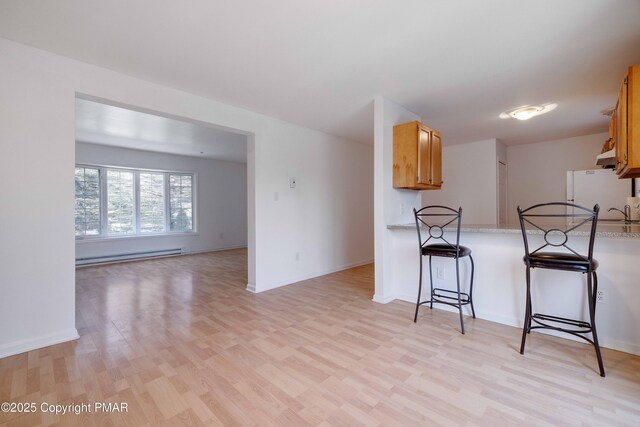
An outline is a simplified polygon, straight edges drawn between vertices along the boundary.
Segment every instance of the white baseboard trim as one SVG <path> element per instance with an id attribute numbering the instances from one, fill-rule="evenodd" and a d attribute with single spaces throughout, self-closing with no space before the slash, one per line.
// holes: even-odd
<path id="1" fill-rule="evenodd" d="M 219 248 L 208 249 L 192 251 L 184 251 L 183 254 L 186 255 L 197 254 L 215 252 L 230 250 L 238 249 L 247 248 L 247 245 L 236 245 L 232 246 L 227 246 Z"/>
<path id="2" fill-rule="evenodd" d="M 322 275 L 329 274 L 334 272 L 343 271 L 349 269 L 374 263 L 374 259 L 373 258 L 369 259 L 363 260 L 348 264 L 338 268 L 332 270 L 326 273 L 320 274 Z"/>
<path id="3" fill-rule="evenodd" d="M 376 294 L 373 295 L 372 301 L 377 303 L 386 304 L 398 298 L 395 295 L 383 296 Z"/>
<path id="4" fill-rule="evenodd" d="M 263 292 L 281 287 L 290 285 L 314 278 L 334 273 L 361 266 L 370 264 L 375 261 L 372 259 L 367 259 L 348 264 L 338 267 L 302 276 L 297 278 L 268 285 L 257 290 L 254 284 L 253 292 L 258 293 Z"/>
<path id="5" fill-rule="evenodd" d="M 395 297 L 400 300 L 403 301 L 409 302 L 415 304 L 417 295 L 399 294 L 398 293 Z"/>
<path id="6" fill-rule="evenodd" d="M 22 353 L 65 342 L 77 339 L 79 338 L 78 331 L 74 328 L 64 331 L 48 335 L 18 341 L 0 346 L 0 358 L 16 355 Z"/>
<path id="7" fill-rule="evenodd" d="M 248 283 L 246 287 L 246 290 L 253 293 L 256 293 L 256 289 L 255 284 L 249 283 Z"/>
<path id="8" fill-rule="evenodd" d="M 523 326 L 523 319 L 503 315 L 491 312 L 480 311 L 476 310 L 476 317 L 485 320 L 521 329 Z M 620 351 L 636 355 L 640 355 L 640 344 L 616 340 L 609 340 L 604 336 L 600 335 L 599 339 L 601 347 Z M 578 342 L 586 343 L 585 341 L 577 337 L 568 334 L 550 330 L 536 330 L 532 333 L 542 333 Z M 417 295 L 398 294 L 395 298 L 404 301 L 415 304 Z M 455 308 L 441 304 L 438 304 L 433 306 L 436 309 L 457 313 L 459 311 Z M 463 314 L 470 314 L 471 312 L 469 307 L 463 309 Z"/>
<path id="9" fill-rule="evenodd" d="M 245 245 L 240 245 L 238 246 L 228 246 L 219 248 L 207 249 L 192 251 L 184 251 L 178 254 L 162 255 L 146 257 L 142 256 L 138 257 L 125 258 L 108 261 L 92 263 L 80 264 L 76 264 L 75 266 L 77 269 L 87 267 L 91 267 L 99 265 L 105 265 L 121 263 L 126 262 L 131 262 L 149 260 L 173 257 L 188 255 L 193 255 L 197 254 L 217 252 L 222 251 L 246 248 L 248 247 Z M 104 258 L 108 258 L 112 255 L 105 255 Z"/>
<path id="10" fill-rule="evenodd" d="M 609 348 L 636 355 L 640 355 L 640 346 L 639 344 L 621 341 L 614 340 L 610 341 L 605 340 L 601 345 L 601 347 Z"/>

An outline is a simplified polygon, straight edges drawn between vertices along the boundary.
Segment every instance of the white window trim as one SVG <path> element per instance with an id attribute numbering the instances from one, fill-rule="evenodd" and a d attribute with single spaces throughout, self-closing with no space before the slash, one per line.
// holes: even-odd
<path id="1" fill-rule="evenodd" d="M 182 237 L 192 237 L 199 236 L 199 232 L 174 232 L 170 233 L 148 233 L 141 235 L 112 235 L 104 237 L 98 236 L 76 236 L 76 243 L 82 244 L 83 243 L 89 243 L 99 241 L 109 241 L 132 240 L 139 240 L 163 238 Z"/>
<path id="2" fill-rule="evenodd" d="M 98 170 L 99 202 L 98 211 L 99 209 L 100 227 L 100 235 L 102 235 L 104 229 L 103 218 L 103 211 L 104 207 L 103 200 L 103 196 L 104 190 L 102 184 L 103 181 L 102 172 L 99 167 L 77 164 L 76 163 L 75 168 L 83 168 L 96 169 Z M 82 236 L 75 236 L 77 240 L 79 238 L 85 239 L 86 238 L 97 237 L 94 235 L 84 235 Z M 86 233 L 86 226 L 85 231 Z"/>
<path id="3" fill-rule="evenodd" d="M 198 209 L 197 172 L 166 170 L 103 165 L 86 163 L 76 163 L 74 167 L 98 169 L 100 190 L 100 235 L 93 235 L 75 236 L 76 242 L 85 242 L 130 239 L 144 239 L 160 237 L 198 236 Z M 107 201 L 107 170 L 121 170 L 134 173 L 134 234 L 108 234 Z M 161 173 L 164 175 L 165 189 L 165 231 L 156 233 L 146 232 L 140 233 L 140 204 L 139 172 Z M 170 175 L 186 175 L 192 177 L 192 231 L 170 231 L 170 210 L 169 179 Z"/>

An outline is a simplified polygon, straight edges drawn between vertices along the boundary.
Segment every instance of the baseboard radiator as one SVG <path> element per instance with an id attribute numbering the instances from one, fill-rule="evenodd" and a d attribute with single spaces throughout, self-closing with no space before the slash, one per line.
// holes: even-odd
<path id="1" fill-rule="evenodd" d="M 183 253 L 182 248 L 176 248 L 170 249 L 149 251 L 130 253 L 111 255 L 77 258 L 75 265 L 80 266 L 94 265 L 99 264 L 129 260 L 144 259 L 174 255 L 179 255 Z"/>

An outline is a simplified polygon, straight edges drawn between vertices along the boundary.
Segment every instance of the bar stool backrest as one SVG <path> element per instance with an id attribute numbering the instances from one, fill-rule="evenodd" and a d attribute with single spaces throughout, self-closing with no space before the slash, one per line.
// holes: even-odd
<path id="1" fill-rule="evenodd" d="M 523 210 L 518 206 L 517 210 L 525 248 L 525 254 L 527 258 L 546 248 L 551 248 L 565 252 L 571 253 L 587 261 L 593 261 L 593 251 L 599 208 L 597 204 L 591 209 L 565 202 L 551 202 L 553 203 L 538 204 Z M 569 246 L 568 242 L 572 236 L 571 232 L 581 227 L 589 231 L 589 238 L 586 255 L 574 246 Z M 543 245 L 530 252 L 529 244 L 532 240 L 532 235 L 542 235 Z M 573 208 L 573 213 L 569 213 L 569 208 Z"/>
<path id="2" fill-rule="evenodd" d="M 429 244 L 441 241 L 453 249 L 457 255 L 459 251 L 460 229 L 460 224 L 462 213 L 461 207 L 457 210 L 444 206 L 434 205 L 424 207 L 419 210 L 413 209 L 414 213 L 419 242 L 419 247 L 420 251 Z M 447 240 L 444 235 L 444 229 L 455 222 L 456 230 L 456 237 L 455 244 Z M 423 241 L 421 226 L 426 227 L 426 235 Z"/>

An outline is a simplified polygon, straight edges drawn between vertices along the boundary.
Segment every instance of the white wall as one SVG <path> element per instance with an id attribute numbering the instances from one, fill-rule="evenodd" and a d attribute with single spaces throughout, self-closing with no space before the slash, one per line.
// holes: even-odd
<path id="1" fill-rule="evenodd" d="M 76 163 L 188 172 L 196 173 L 196 211 L 197 233 L 193 235 L 165 236 L 151 236 L 96 240 L 86 239 L 76 241 L 76 258 L 92 257 L 163 249 L 182 248 L 186 252 L 199 252 L 247 246 L 247 164 L 201 158 L 174 155 L 76 142 Z"/>
<path id="2" fill-rule="evenodd" d="M 422 191 L 422 205 L 440 204 L 463 207 L 463 223 L 492 224 L 497 222 L 497 159 L 507 162 L 508 223 L 517 222 L 516 207 L 551 201 L 563 201 L 566 197 L 566 170 L 594 169 L 595 157 L 600 151 L 607 133 L 558 140 L 513 146 L 506 146 L 497 140 L 488 140 L 450 146 L 443 146 L 443 175 L 444 183 L 441 191 Z"/>
<path id="3" fill-rule="evenodd" d="M 497 139 L 496 146 L 497 154 L 497 158 L 498 160 L 503 162 L 504 163 L 508 163 L 508 150 L 506 145 L 498 140 Z"/>
<path id="4" fill-rule="evenodd" d="M 507 147 L 508 167 L 508 199 L 509 203 L 508 216 L 510 224 L 517 221 L 516 206 L 526 207 L 539 203 L 566 200 L 566 171 L 575 170 L 598 169 L 595 165 L 595 158 L 601 151 L 602 146 L 608 137 L 607 133 L 597 134 Z"/>
<path id="5" fill-rule="evenodd" d="M 259 172 L 257 200 L 261 209 L 258 217 L 260 234 L 258 240 L 260 251 L 258 258 L 260 278 L 257 290 L 262 291 L 360 264 L 373 262 L 373 188 L 371 179 L 373 175 L 373 147 L 345 141 L 328 135 L 285 123 L 279 122 L 264 132 L 268 142 L 255 147 L 262 149 L 257 167 Z M 289 178 L 296 178 L 296 189 L 290 188 Z"/>
<path id="6" fill-rule="evenodd" d="M 372 183 L 373 167 L 373 150 L 371 146 L 359 144 L 252 112 L 8 41 L 0 38 L 0 189 L 2 193 L 0 231 L 0 357 L 76 337 L 75 322 L 74 268 L 75 246 L 73 215 L 74 197 L 73 193 L 75 97 L 78 93 L 120 105 L 213 124 L 248 135 L 247 193 L 249 267 L 248 271 L 249 289 L 260 291 L 371 260 L 373 253 Z M 298 189 L 289 190 L 288 180 L 293 173 L 298 180 Z M 16 176 L 21 176 L 21 186 L 14 185 Z M 281 197 L 274 201 L 276 191 Z"/>
<path id="7" fill-rule="evenodd" d="M 501 144 L 494 139 L 443 147 L 443 184 L 441 190 L 422 191 L 422 202 L 423 206 L 432 205 L 442 205 L 456 208 L 461 206 L 463 210 L 462 220 L 463 224 L 495 224 L 497 220 L 497 146 Z M 446 145 L 446 135 L 443 135 L 443 140 Z"/>
<path id="8" fill-rule="evenodd" d="M 412 190 L 399 190 L 393 188 L 393 126 L 399 124 L 415 121 L 421 121 L 420 117 L 389 100 L 382 97 L 377 97 L 374 102 L 374 135 L 375 157 L 374 187 L 375 195 L 374 213 L 375 219 L 375 290 L 374 301 L 384 303 L 391 301 L 395 298 L 391 285 L 391 276 L 393 267 L 389 262 L 392 249 L 390 231 L 386 228 L 388 224 L 405 223 L 413 221 L 412 209 L 420 207 L 420 192 Z"/>
<path id="9" fill-rule="evenodd" d="M 26 55 L 27 51 L 18 45 L 6 43 L 0 39 L 0 195 L 0 211 L 2 215 L 0 222 L 0 357 L 29 349 L 76 338 L 75 311 L 73 212 L 74 124 L 74 92 L 72 86 L 55 84 L 58 80 L 65 79 L 63 73 L 39 55 Z"/>

